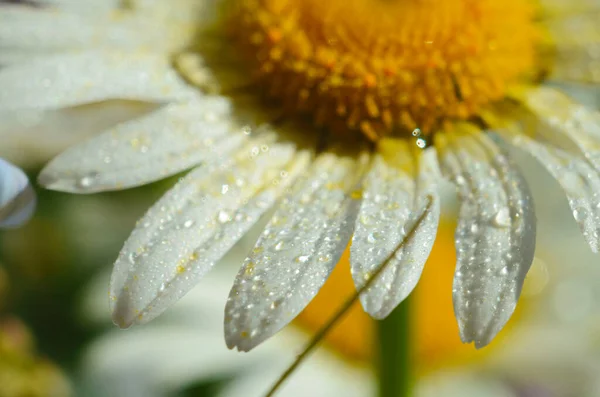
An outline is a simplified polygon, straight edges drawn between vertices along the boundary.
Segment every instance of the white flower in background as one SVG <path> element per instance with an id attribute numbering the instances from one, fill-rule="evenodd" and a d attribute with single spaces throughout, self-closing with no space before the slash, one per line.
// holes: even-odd
<path id="1" fill-rule="evenodd" d="M 110 290 L 113 319 L 121 328 L 150 321 L 189 291 L 263 215 L 272 217 L 237 276 L 226 307 L 225 330 L 227 345 L 247 352 L 285 326 L 310 302 L 328 277 L 352 235 L 351 272 L 357 287 L 361 287 L 404 238 L 408 239 L 381 276 L 361 298 L 365 310 L 375 318 L 385 318 L 416 286 L 436 234 L 440 210 L 437 186 L 442 177 L 454 182 L 462 198 L 455 244 L 458 254 L 453 290 L 454 304 L 462 341 L 485 347 L 511 317 L 533 258 L 536 220 L 528 186 L 492 132 L 538 159 L 563 187 L 575 218 L 593 251 L 598 251 L 600 222 L 600 115 L 571 99 L 546 82 L 582 82 L 594 89 L 600 79 L 594 49 L 598 40 L 596 1 L 543 0 L 538 10 L 529 0 L 382 1 L 240 0 L 222 17 L 214 1 L 45 1 L 44 7 L 4 6 L 0 9 L 0 62 L 9 65 L 0 71 L 0 116 L 37 115 L 39 121 L 70 108 L 116 100 L 150 104 L 147 114 L 106 129 L 103 133 L 62 153 L 47 166 L 38 180 L 50 189 L 79 193 L 123 189 L 148 183 L 196 166 L 140 220 L 115 264 Z M 427 214 L 414 233 L 407 232 L 428 200 Z M 264 106 L 259 97 L 274 98 L 278 106 Z M 306 126 L 298 114 L 309 115 L 315 124 Z M 246 127 L 267 120 L 274 126 Z"/>
<path id="2" fill-rule="evenodd" d="M 26 222 L 32 215 L 35 209 L 36 203 L 36 197 L 27 177 L 23 171 L 0 157 L 0 228 L 12 228 L 20 226 Z"/>
<path id="3" fill-rule="evenodd" d="M 193 289 L 164 316 L 147 327 L 137 328 L 125 333 L 115 330 L 101 336 L 86 349 L 82 363 L 83 376 L 81 393 L 88 396 L 164 397 L 178 392 L 185 388 L 203 382 L 224 381 L 224 388 L 215 395 L 226 397 L 261 395 L 281 373 L 281 369 L 288 365 L 306 342 L 306 336 L 297 330 L 289 329 L 265 343 L 264 347 L 250 355 L 241 356 L 227 349 L 222 340 L 223 307 L 236 270 L 232 263 L 225 263 L 207 276 L 206 287 Z M 281 396 L 304 396 L 327 397 L 338 393 L 345 396 L 360 397 L 371 395 L 374 385 L 371 373 L 363 367 L 350 366 L 328 351 L 320 350 L 311 359 L 310 364 L 302 368 L 281 390 Z M 88 291 L 84 304 L 84 317 L 88 320 L 103 325 L 109 322 L 106 309 L 106 282 L 109 277 L 99 277 Z M 239 249 L 231 258 L 244 258 Z"/>

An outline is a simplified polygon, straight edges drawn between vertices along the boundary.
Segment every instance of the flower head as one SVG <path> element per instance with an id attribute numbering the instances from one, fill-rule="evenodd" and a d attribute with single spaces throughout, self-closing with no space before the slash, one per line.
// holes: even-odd
<path id="1" fill-rule="evenodd" d="M 593 86 L 599 82 L 594 51 L 598 37 L 594 19 L 599 7 L 590 1 L 543 0 L 538 8 L 532 1 L 440 0 L 335 1 L 241 0 L 232 4 L 181 0 L 171 2 L 131 1 L 126 8 L 110 9 L 106 2 L 90 1 L 90 8 L 55 4 L 58 8 L 0 7 L 0 47 L 6 48 L 0 60 L 10 65 L 0 71 L 0 112 L 47 111 L 118 99 L 160 104 L 147 114 L 114 127 L 56 157 L 41 174 L 39 181 L 48 188 L 78 193 L 122 189 L 148 183 L 193 167 L 138 223 L 116 261 L 109 292 L 114 321 L 122 328 L 152 320 L 193 287 L 261 218 L 269 219 L 238 275 L 226 306 L 225 329 L 227 345 L 247 352 L 289 323 L 316 295 L 352 239 L 350 269 L 357 288 L 378 273 L 377 278 L 360 298 L 364 309 L 375 318 L 384 318 L 415 288 L 434 241 L 440 213 L 438 186 L 444 178 L 456 184 L 461 204 L 456 235 L 457 263 L 452 290 L 461 339 L 481 347 L 489 343 L 511 317 L 534 255 L 536 214 L 527 185 L 508 153 L 511 144 L 537 158 L 564 188 L 576 219 L 593 251 L 598 251 L 600 222 L 600 115 L 553 88 L 551 82 L 580 82 Z M 376 271 L 392 255 L 382 273 Z"/>

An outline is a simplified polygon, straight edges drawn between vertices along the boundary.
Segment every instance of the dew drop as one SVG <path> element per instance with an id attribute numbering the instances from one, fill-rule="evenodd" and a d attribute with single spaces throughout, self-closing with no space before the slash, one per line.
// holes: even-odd
<path id="1" fill-rule="evenodd" d="M 379 235 L 377 232 L 371 232 L 367 237 L 367 241 L 372 244 L 376 243 L 378 240 L 380 236 Z"/>
<path id="2" fill-rule="evenodd" d="M 297 262 L 302 263 L 306 263 L 309 259 L 309 255 L 301 255 L 296 258 L 296 260 Z"/>
<path id="3" fill-rule="evenodd" d="M 221 210 L 218 214 L 218 221 L 221 223 L 226 223 L 230 221 L 231 220 L 231 216 L 227 211 Z"/>
<path id="4" fill-rule="evenodd" d="M 130 252 L 128 255 L 128 260 L 131 264 L 135 264 L 135 263 L 137 256 L 134 252 Z"/>
<path id="5" fill-rule="evenodd" d="M 479 230 L 479 226 L 475 223 L 473 223 L 470 227 L 470 229 L 471 233 L 475 233 L 474 234 L 478 232 Z"/>
<path id="6" fill-rule="evenodd" d="M 581 222 L 585 220 L 586 219 L 588 215 L 588 210 L 583 207 L 578 207 L 573 211 L 573 215 L 575 219 L 577 222 Z"/>
<path id="7" fill-rule="evenodd" d="M 85 177 L 80 178 L 78 182 L 79 186 L 84 188 L 91 187 L 93 184 L 94 180 L 96 176 L 95 174 L 90 174 L 92 175 L 83 176 Z"/>
<path id="8" fill-rule="evenodd" d="M 195 223 L 193 220 L 189 219 L 190 220 L 186 220 L 183 225 L 185 227 L 183 228 L 188 228 L 192 227 Z"/>
<path id="9" fill-rule="evenodd" d="M 493 222 L 496 227 L 509 227 L 511 222 L 508 208 L 504 207 L 503 207 L 495 214 L 493 218 Z"/>

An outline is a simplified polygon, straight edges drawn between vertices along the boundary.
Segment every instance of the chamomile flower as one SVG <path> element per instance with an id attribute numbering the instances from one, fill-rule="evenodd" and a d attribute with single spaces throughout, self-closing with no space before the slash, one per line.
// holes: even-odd
<path id="1" fill-rule="evenodd" d="M 109 290 L 114 322 L 123 328 L 151 321 L 192 288 L 237 241 L 266 216 L 266 225 L 236 278 L 225 311 L 225 333 L 228 346 L 248 351 L 288 324 L 316 295 L 352 239 L 350 268 L 355 285 L 362 288 L 389 256 L 386 268 L 360 297 L 365 311 L 375 318 L 384 318 L 415 288 L 436 235 L 441 207 L 437 186 L 444 178 L 456 184 L 461 204 L 456 235 L 457 264 L 452 291 L 461 340 L 481 348 L 490 342 L 512 315 L 534 254 L 536 221 L 529 187 L 506 152 L 510 144 L 536 157 L 564 188 L 575 218 L 592 250 L 597 251 L 600 240 L 600 115 L 555 89 L 552 82 L 578 82 L 594 89 L 599 81 L 596 1 L 469 0 L 319 1 L 314 0 L 164 1 L 91 1 L 45 0 L 42 7 L 4 6 L 0 9 L 0 61 L 8 66 L 0 71 L 0 113 L 39 112 L 41 118 L 49 111 L 114 100 L 160 104 L 141 117 L 115 125 L 93 139 L 70 148 L 48 164 L 38 180 L 49 189 L 80 193 L 122 189 L 148 183 L 196 166 L 140 220 L 116 262 Z"/>

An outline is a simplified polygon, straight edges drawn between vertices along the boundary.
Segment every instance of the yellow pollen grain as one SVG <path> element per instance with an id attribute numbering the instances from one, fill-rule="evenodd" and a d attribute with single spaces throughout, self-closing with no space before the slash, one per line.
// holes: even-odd
<path id="1" fill-rule="evenodd" d="M 427 135 L 447 121 L 467 119 L 477 114 L 483 105 L 502 98 L 509 87 L 534 74 L 535 48 L 538 35 L 530 1 L 519 0 L 241 0 L 232 13 L 229 26 L 238 48 L 250 65 L 256 82 L 267 96 L 278 100 L 289 114 L 311 114 L 315 124 L 327 127 L 334 132 L 360 132 L 372 140 L 391 135 L 406 136 L 417 127 Z"/>

